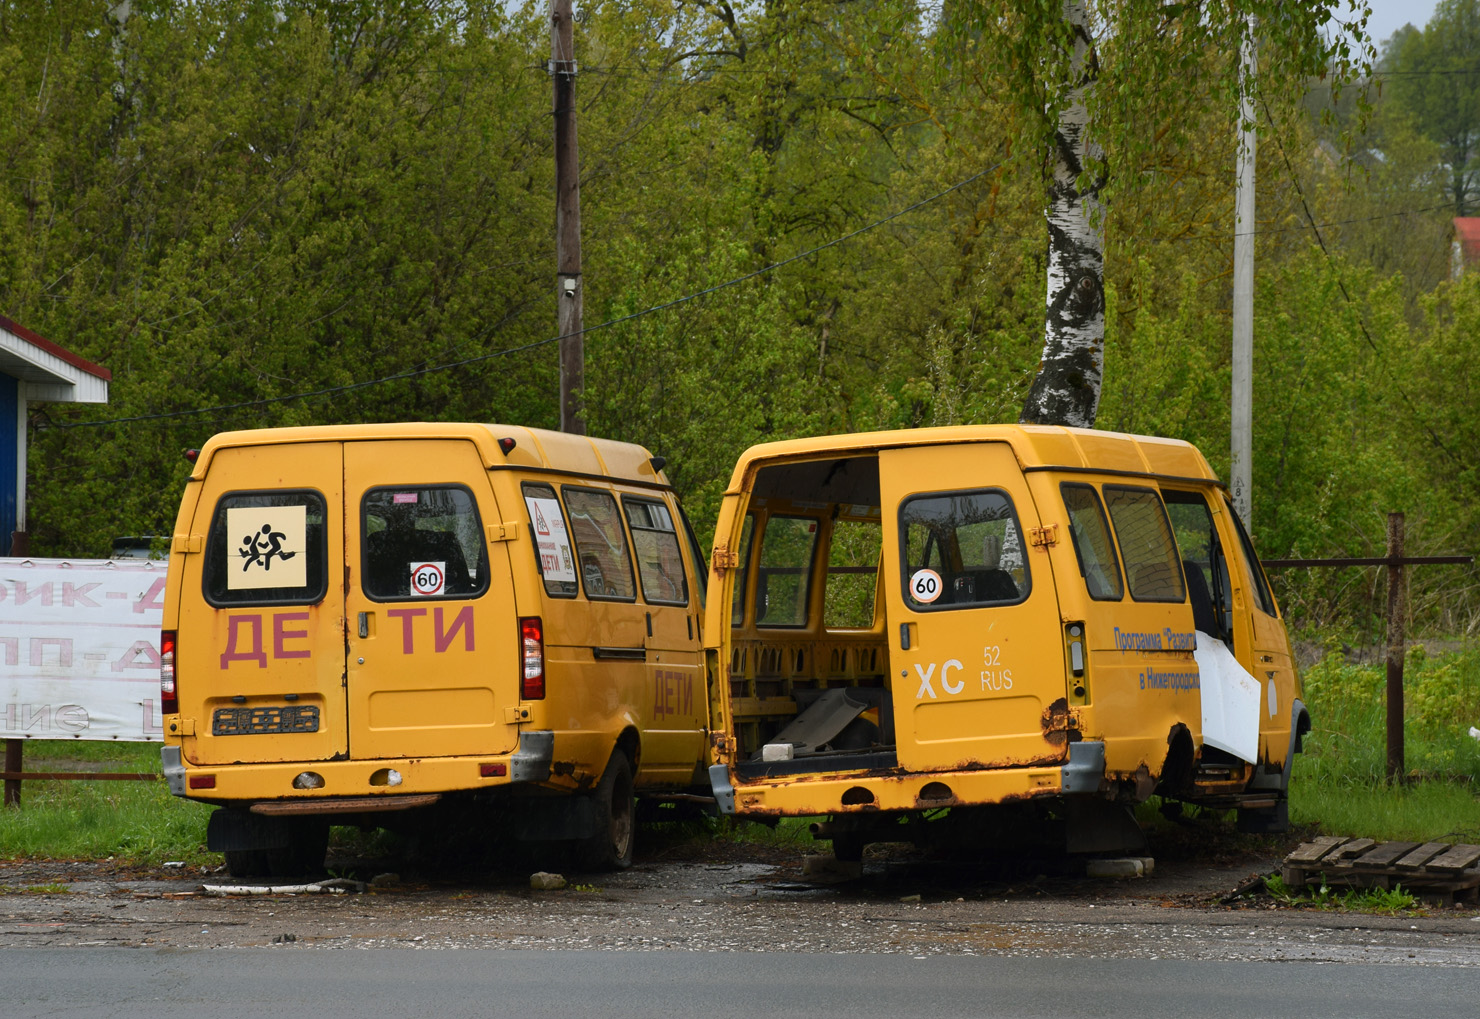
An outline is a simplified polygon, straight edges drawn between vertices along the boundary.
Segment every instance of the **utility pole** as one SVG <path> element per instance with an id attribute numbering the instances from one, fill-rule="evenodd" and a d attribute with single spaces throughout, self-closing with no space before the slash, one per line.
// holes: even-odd
<path id="1" fill-rule="evenodd" d="M 551 51 L 550 72 L 552 77 L 556 190 L 557 310 L 560 359 L 560 430 L 576 434 L 585 434 L 583 390 L 584 384 L 583 304 L 578 158 L 575 97 L 577 66 L 574 56 L 572 0 L 551 0 Z"/>
<path id="2" fill-rule="evenodd" d="M 1252 528 L 1251 495 L 1253 337 L 1252 332 L 1255 210 L 1255 164 L 1257 137 L 1254 128 L 1253 88 L 1257 66 L 1254 45 L 1255 20 L 1249 16 L 1242 48 L 1242 64 L 1240 73 L 1239 140 L 1237 163 L 1236 216 L 1234 251 L 1231 422 L 1231 454 L 1230 479 L 1233 506 L 1248 528 Z"/>

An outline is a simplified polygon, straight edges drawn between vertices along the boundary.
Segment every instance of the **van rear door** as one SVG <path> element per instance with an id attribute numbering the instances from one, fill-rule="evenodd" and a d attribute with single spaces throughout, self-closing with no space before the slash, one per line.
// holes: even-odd
<path id="1" fill-rule="evenodd" d="M 344 609 L 341 445 L 335 442 L 223 447 L 212 455 L 190 527 L 190 536 L 204 536 L 202 553 L 178 555 L 172 568 L 183 570 L 177 652 L 181 716 L 193 723 L 193 737 L 187 726 L 184 753 L 196 765 L 220 765 L 238 762 L 319 761 L 340 757 L 346 752 L 342 627 Z"/>
<path id="2" fill-rule="evenodd" d="M 885 587 L 899 765 L 918 771 L 1045 764 L 1066 758 L 1068 737 L 1067 681 L 1056 591 L 1046 555 L 1030 551 L 1029 534 L 1041 521 L 1012 448 L 1004 442 L 884 449 L 879 456 L 884 528 Z"/>
<path id="3" fill-rule="evenodd" d="M 464 439 L 346 442 L 344 455 L 347 658 L 345 672 L 348 707 L 349 754 L 355 759 L 460 756 L 504 753 L 514 750 L 519 728 L 507 710 L 516 706 L 519 698 L 518 620 L 506 543 L 488 541 L 488 527 L 503 521 L 475 444 Z"/>

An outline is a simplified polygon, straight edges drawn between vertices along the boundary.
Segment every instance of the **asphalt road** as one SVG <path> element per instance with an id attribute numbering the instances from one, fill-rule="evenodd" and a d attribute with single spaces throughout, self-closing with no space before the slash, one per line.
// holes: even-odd
<path id="1" fill-rule="evenodd" d="M 1011 1017 L 1062 1019 L 1097 1016 L 1174 1017 L 1272 1016 L 1317 1017 L 1474 1017 L 1480 978 L 1475 969 L 1341 965 L 1031 958 L 931 957 L 759 952 L 444 951 L 144 950 L 81 948 L 61 950 L 9 949 L 0 954 L 7 994 L 5 1015 L 20 1018 L 148 1016 L 153 1019 L 306 1015 L 322 1019 L 434 1015 L 441 1017 L 702 1017 L 713 1019 L 796 1016 L 812 1019 Z"/>

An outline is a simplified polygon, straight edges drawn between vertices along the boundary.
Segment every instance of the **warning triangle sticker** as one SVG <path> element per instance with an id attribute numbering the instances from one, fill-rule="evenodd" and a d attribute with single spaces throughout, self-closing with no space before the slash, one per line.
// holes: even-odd
<path id="1" fill-rule="evenodd" d="M 549 536 L 550 532 L 549 528 L 537 503 L 534 508 L 535 512 L 535 525 L 538 534 Z"/>

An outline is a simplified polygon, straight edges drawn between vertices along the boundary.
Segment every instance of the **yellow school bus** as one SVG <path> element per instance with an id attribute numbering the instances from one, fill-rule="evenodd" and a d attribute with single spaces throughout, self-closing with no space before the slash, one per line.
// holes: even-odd
<path id="1" fill-rule="evenodd" d="M 587 867 L 621 867 L 631 863 L 634 795 L 705 792 L 707 710 L 700 640 L 704 562 L 658 459 L 636 445 L 506 425 L 425 423 L 269 429 L 218 434 L 196 456 L 173 535 L 163 626 L 164 772 L 174 794 L 214 805 L 207 837 L 235 875 L 299 873 L 322 866 L 329 824 L 416 825 L 429 811 L 465 807 L 491 810 L 522 839 L 570 841 Z"/>
<path id="2" fill-rule="evenodd" d="M 814 830 L 844 859 L 857 859 L 866 843 L 943 832 L 986 840 L 1020 828 L 1011 818 L 1061 825 L 1071 850 L 1130 848 L 1141 838 L 1127 807 L 1158 792 L 1172 800 L 1235 809 L 1245 829 L 1278 829 L 1286 823 L 1290 763 L 1309 722 L 1280 614 L 1260 564 L 1222 486 L 1198 450 L 1183 441 L 1056 427 L 999 425 L 940 428 L 810 438 L 754 446 L 740 458 L 722 504 L 712 556 L 706 642 L 713 736 L 712 785 L 721 809 L 742 817 L 827 816 Z"/>

